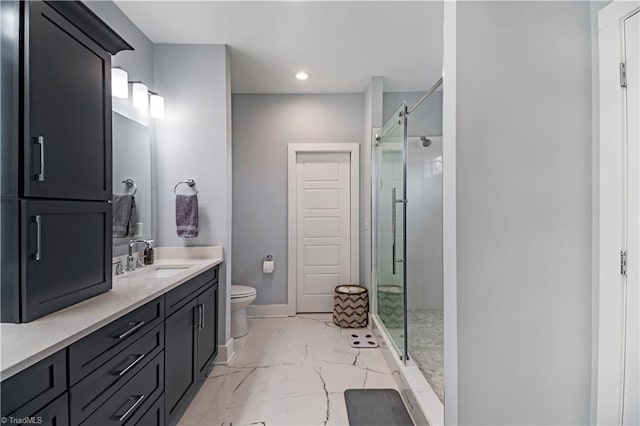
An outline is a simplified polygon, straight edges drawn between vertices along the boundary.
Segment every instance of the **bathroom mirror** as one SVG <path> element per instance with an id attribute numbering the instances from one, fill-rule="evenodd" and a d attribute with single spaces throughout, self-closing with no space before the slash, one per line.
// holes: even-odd
<path id="1" fill-rule="evenodd" d="M 123 251 L 116 248 L 124 246 L 132 239 L 153 239 L 152 235 L 151 208 L 152 204 L 151 185 L 151 128 L 113 111 L 112 117 L 113 121 L 112 143 L 113 159 L 113 191 L 114 197 L 127 194 L 134 195 L 137 219 L 131 223 L 126 231 L 114 234 L 113 243 L 115 255 Z M 114 206 L 114 216 L 120 214 Z"/>

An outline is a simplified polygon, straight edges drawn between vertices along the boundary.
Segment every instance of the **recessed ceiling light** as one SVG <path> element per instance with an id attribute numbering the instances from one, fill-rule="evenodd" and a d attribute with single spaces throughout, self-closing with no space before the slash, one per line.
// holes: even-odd
<path id="1" fill-rule="evenodd" d="M 298 71 L 295 75 L 295 78 L 299 80 L 306 80 L 309 78 L 309 74 L 305 71 L 301 70 L 302 71 Z"/>

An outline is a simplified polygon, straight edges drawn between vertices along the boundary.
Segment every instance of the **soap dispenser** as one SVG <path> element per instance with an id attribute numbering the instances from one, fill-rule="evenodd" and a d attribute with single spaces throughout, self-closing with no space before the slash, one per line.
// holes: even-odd
<path id="1" fill-rule="evenodd" d="M 152 265 L 154 262 L 154 249 L 151 243 L 154 241 L 150 240 L 147 245 L 144 251 L 144 264 L 147 265 Z"/>

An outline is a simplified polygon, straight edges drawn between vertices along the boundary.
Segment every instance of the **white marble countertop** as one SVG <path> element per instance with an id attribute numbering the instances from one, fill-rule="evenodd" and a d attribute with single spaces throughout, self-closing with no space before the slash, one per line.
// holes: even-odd
<path id="1" fill-rule="evenodd" d="M 0 323 L 0 380 L 4 380 L 99 329 L 105 325 L 169 291 L 205 271 L 223 262 L 224 253 L 221 246 L 209 247 L 177 248 L 156 248 L 156 261 L 153 265 L 113 278 L 113 286 L 112 290 L 28 323 L 18 324 Z M 158 266 L 180 266 L 186 268 L 169 277 L 163 278 L 153 278 L 143 277 L 145 269 L 150 270 Z"/>

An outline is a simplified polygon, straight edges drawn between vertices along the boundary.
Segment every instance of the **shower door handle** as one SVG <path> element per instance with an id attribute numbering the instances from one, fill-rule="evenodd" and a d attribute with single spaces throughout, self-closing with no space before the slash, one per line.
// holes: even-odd
<path id="1" fill-rule="evenodd" d="M 396 204 L 400 203 L 404 205 L 407 201 L 404 199 L 397 199 L 396 195 L 397 193 L 397 188 L 393 186 L 392 191 L 392 210 L 391 214 L 392 222 L 392 274 L 395 275 L 397 274 L 396 264 L 404 261 L 400 260 L 397 260 L 396 255 L 397 226 L 396 223 L 397 219 Z"/>
<path id="2" fill-rule="evenodd" d="M 392 189 L 392 202 L 391 207 L 392 209 L 391 213 L 392 227 L 392 274 L 396 276 L 396 189 L 394 186 Z"/>

